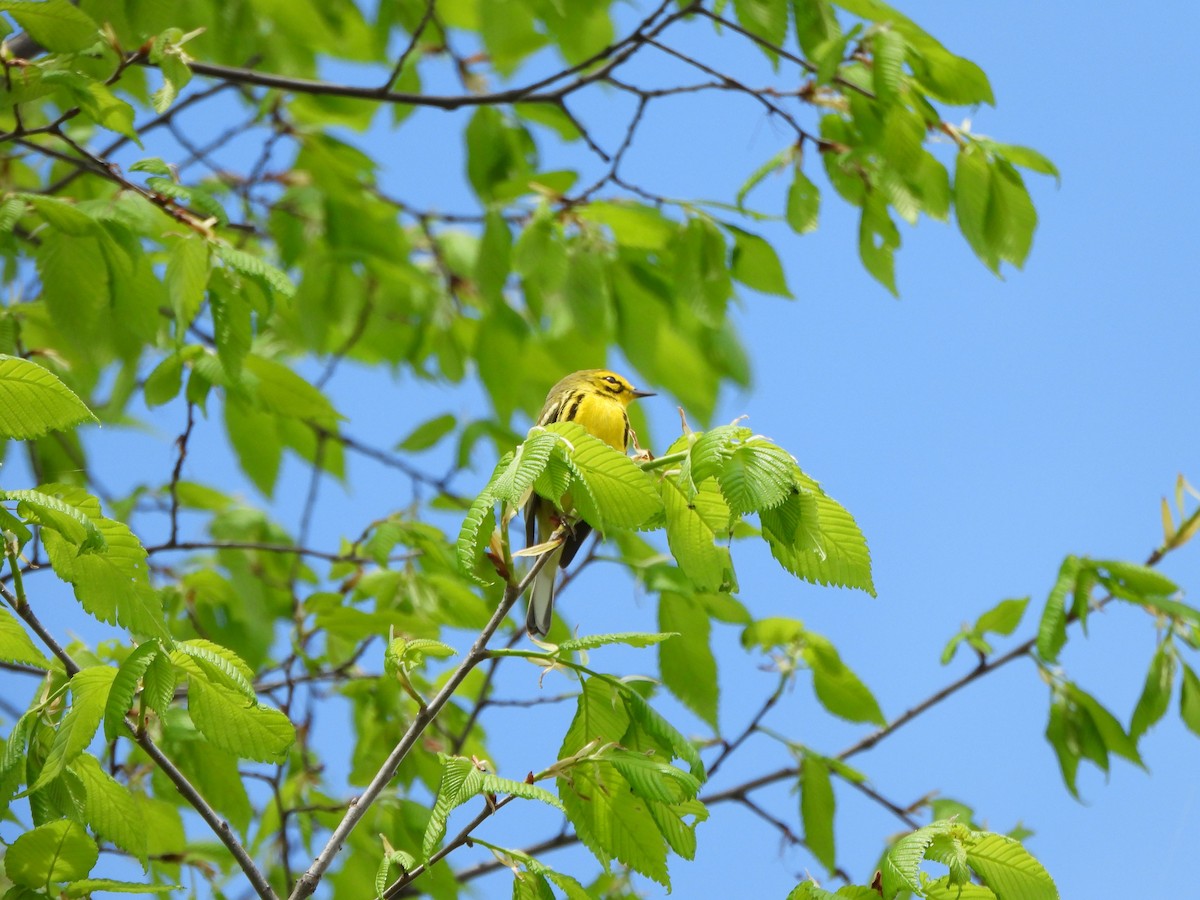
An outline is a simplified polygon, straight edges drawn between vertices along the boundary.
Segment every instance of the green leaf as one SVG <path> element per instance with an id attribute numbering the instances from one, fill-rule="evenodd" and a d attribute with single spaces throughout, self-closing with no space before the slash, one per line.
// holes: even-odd
<path id="1" fill-rule="evenodd" d="M 78 671 L 69 681 L 73 702 L 56 729 L 54 738 L 41 771 L 30 791 L 36 791 L 57 778 L 89 745 L 102 719 L 110 688 L 117 673 L 115 668 L 107 666 L 95 666 Z"/>
<path id="2" fill-rule="evenodd" d="M 734 0 L 734 7 L 739 23 L 748 31 L 761 37 L 769 43 L 781 47 L 786 37 L 788 28 L 788 0 Z M 775 54 L 763 48 L 770 58 L 774 60 Z"/>
<path id="3" fill-rule="evenodd" d="M 71 766 L 71 771 L 82 783 L 86 799 L 84 813 L 86 822 L 102 840 L 110 841 L 118 847 L 128 852 L 145 865 L 147 858 L 148 826 L 130 789 L 117 781 L 104 771 L 99 761 L 89 754 L 81 754 Z"/>
<path id="4" fill-rule="evenodd" d="M 836 862 L 834 827 L 835 799 L 830 778 L 829 768 L 821 757 L 806 752 L 801 759 L 799 779 L 801 820 L 803 824 L 805 844 L 831 875 L 835 870 Z"/>
<path id="5" fill-rule="evenodd" d="M 0 355 L 0 438 L 23 440 L 39 437 L 50 431 L 63 430 L 87 421 L 98 421 L 88 407 L 53 373 L 35 363 L 17 357 Z"/>
<path id="6" fill-rule="evenodd" d="M 949 831 L 951 824 L 947 822 L 935 822 L 900 838 L 888 849 L 880 866 L 883 894 L 884 898 L 893 898 L 900 890 L 916 892 L 920 891 L 919 868 L 927 849 L 936 837 Z"/>
<path id="7" fill-rule="evenodd" d="M 509 794 L 524 799 L 537 800 L 565 812 L 561 803 L 554 795 L 545 789 L 528 782 L 502 778 L 490 773 L 484 772 L 480 791 L 487 794 Z"/>
<path id="8" fill-rule="evenodd" d="M 654 207 L 628 201 L 595 201 L 579 208 L 575 214 L 582 220 L 607 226 L 611 231 L 617 243 L 623 247 L 651 250 L 662 250 L 674 236 L 676 225 Z"/>
<path id="9" fill-rule="evenodd" d="M 560 438 L 535 428 L 524 442 L 516 448 L 505 468 L 494 475 L 485 489 L 498 500 L 505 501 L 515 507 L 523 504 L 534 484 L 545 469 L 554 450 L 560 446 Z"/>
<path id="10" fill-rule="evenodd" d="M 793 182 L 787 194 L 786 219 L 790 227 L 798 234 L 805 234 L 817 230 L 820 206 L 820 193 L 818 188 L 804 173 L 798 160 L 794 168 Z"/>
<path id="11" fill-rule="evenodd" d="M 869 689 L 841 660 L 836 648 L 825 638 L 811 632 L 805 632 L 803 656 L 813 670 L 815 693 L 823 706 L 833 714 L 851 721 L 872 723 L 881 726 L 886 725 L 886 719 Z"/>
<path id="12" fill-rule="evenodd" d="M 276 294 L 286 299 L 294 296 L 296 289 L 289 277 L 282 271 L 261 258 L 241 250 L 218 243 L 211 246 L 216 256 L 230 269 L 237 273 L 248 277 L 256 281 L 269 293 Z"/>
<path id="13" fill-rule="evenodd" d="M 783 449 L 762 438 L 753 437 L 734 448 L 725 458 L 718 474 L 718 482 L 732 514 L 738 516 L 771 509 L 780 505 L 791 496 L 796 468 L 795 460 Z"/>
<path id="14" fill-rule="evenodd" d="M 274 414 L 302 421 L 311 421 L 331 430 L 342 417 L 323 393 L 291 368 L 278 361 L 250 353 L 243 361 L 245 371 L 243 381 L 250 394 L 263 409 Z"/>
<path id="15" fill-rule="evenodd" d="M 1192 668 L 1185 663 L 1183 667 L 1183 677 L 1180 700 L 1180 713 L 1183 723 L 1194 733 L 1200 737 L 1200 680 Z"/>
<path id="16" fill-rule="evenodd" d="M 992 191 L 992 171 L 982 150 L 975 145 L 969 144 L 959 150 L 956 159 L 954 186 L 954 198 L 956 215 L 961 233 L 978 257 L 994 272 L 998 273 L 1000 255 L 998 250 L 992 243 L 987 227 Z"/>
<path id="17" fill-rule="evenodd" d="M 50 667 L 50 662 L 37 647 L 16 618 L 0 605 L 0 661 L 32 665 L 44 668 Z"/>
<path id="18" fill-rule="evenodd" d="M 0 500 L 19 501 L 18 511 L 26 521 L 56 532 L 68 541 L 77 546 L 80 553 L 103 551 L 107 549 L 104 536 L 91 517 L 80 508 L 48 493 L 56 487 L 50 484 L 45 491 L 32 490 L 0 491 Z M 70 488 L 75 496 L 83 493 L 77 489 Z"/>
<path id="19" fill-rule="evenodd" d="M 1038 222 L 1036 210 L 1020 175 L 1013 166 L 1002 160 L 994 160 L 991 166 L 990 195 L 985 228 L 987 242 L 1000 259 L 1008 261 L 1018 268 L 1022 267 L 1031 247 L 1033 234 Z"/>
<path id="20" fill-rule="evenodd" d="M 1138 765 L 1142 765 L 1142 761 L 1138 752 L 1135 741 L 1126 733 L 1117 719 L 1101 704 L 1096 699 L 1076 685 L 1070 684 L 1067 688 L 1069 699 L 1083 710 L 1091 721 L 1100 737 L 1106 750 L 1123 757 Z"/>
<path id="21" fill-rule="evenodd" d="M 248 704 L 243 694 L 222 684 L 209 683 L 202 678 L 191 677 L 188 690 L 188 709 L 197 728 L 215 746 L 240 758 L 272 763 L 282 762 L 295 739 L 295 730 L 288 718 L 280 711 L 257 704 Z"/>
<path id="22" fill-rule="evenodd" d="M 157 640 L 151 640 L 140 645 L 121 663 L 109 692 L 103 716 L 105 737 L 107 741 L 113 741 L 124 732 L 125 715 L 130 709 L 140 681 L 161 649 Z"/>
<path id="23" fill-rule="evenodd" d="M 0 0 L 0 12 L 9 12 L 21 28 L 27 31 L 39 43 L 51 51 L 68 53 L 84 49 L 98 40 L 99 27 L 87 14 L 67 0 Z"/>
<path id="24" fill-rule="evenodd" d="M 1165 640 L 1156 650 L 1149 667 L 1142 692 L 1134 709 L 1129 729 L 1129 736 L 1136 741 L 1165 715 L 1169 705 L 1176 669 L 1176 656 L 1172 644 Z"/>
<path id="25" fill-rule="evenodd" d="M 659 649 L 659 667 L 662 680 L 668 689 L 716 732 L 718 732 L 718 703 L 719 685 L 716 660 L 709 643 L 712 622 L 703 606 L 692 597 L 665 590 L 660 596 L 658 610 L 658 625 L 663 631 L 677 633 L 676 639 L 663 643 Z"/>
<path id="26" fill-rule="evenodd" d="M 4 857 L 5 873 L 15 885 L 32 888 L 43 888 L 52 883 L 77 880 L 86 877 L 98 861 L 99 852 L 95 843 L 80 824 L 66 819 L 60 819 L 37 826 L 16 838 L 8 848 Z"/>
<path id="27" fill-rule="evenodd" d="M 731 276 L 746 286 L 763 293 L 791 298 L 792 294 L 788 289 L 782 266 L 774 248 L 763 238 L 745 231 L 735 226 L 725 224 L 734 241 L 731 265 Z"/>
<path id="28" fill-rule="evenodd" d="M 419 425 L 398 444 L 396 449 L 409 452 L 418 452 L 431 448 L 454 429 L 457 423 L 457 419 L 454 415 L 447 413 L 428 420 Z"/>
<path id="29" fill-rule="evenodd" d="M 770 175 L 778 171 L 796 156 L 795 148 L 789 147 L 775 154 L 753 171 L 738 191 L 735 201 L 737 207 L 743 210 L 745 197 Z"/>
<path id="30" fill-rule="evenodd" d="M 636 648 L 643 648 L 666 642 L 677 636 L 675 632 L 659 633 L 626 632 L 596 635 L 574 638 L 561 642 L 558 646 L 560 652 L 575 652 L 588 650 L 609 645 L 620 644 Z"/>
<path id="31" fill-rule="evenodd" d="M 195 318 L 203 302 L 209 273 L 209 243 L 200 236 L 190 236 L 176 239 L 170 243 L 165 282 L 176 319 L 176 343 L 182 346 L 188 328 Z"/>
<path id="32" fill-rule="evenodd" d="M 981 615 L 976 621 L 975 630 L 981 633 L 994 633 L 1004 635 L 1011 635 L 1019 624 L 1030 601 L 1029 597 L 1015 599 L 1007 599 L 1002 601 L 994 607 Z"/>
<path id="33" fill-rule="evenodd" d="M 1056 582 L 1049 595 L 1041 620 L 1037 637 L 1037 653 L 1047 662 L 1054 662 L 1066 641 L 1066 614 L 1065 599 L 1072 589 L 1080 572 L 1081 562 L 1078 557 L 1068 556 L 1061 566 Z"/>
<path id="34" fill-rule="evenodd" d="M 662 510 L 662 502 L 653 477 L 641 469 L 626 455 L 591 435 L 577 422 L 557 422 L 546 426 L 546 431 L 560 436 L 570 445 L 569 458 L 580 481 L 586 489 L 586 494 L 577 491 L 573 492 L 577 510 L 586 521 L 601 531 L 611 528 L 639 528 Z M 596 507 L 589 508 L 593 499 Z"/>
<path id="35" fill-rule="evenodd" d="M 83 898 L 88 897 L 97 892 L 105 892 L 131 894 L 165 894 L 173 891 L 180 890 L 180 886 L 171 884 L 155 885 L 128 882 L 105 878 L 98 879 L 82 879 L 74 881 L 64 887 L 63 894 L 69 898 Z"/>
<path id="36" fill-rule="evenodd" d="M 1002 900 L 1017 898 L 1021 900 L 1058 900 L 1059 894 L 1050 876 L 1042 865 L 1015 840 L 999 834 L 984 833 L 967 842 L 967 861 L 982 880 Z"/>
<path id="37" fill-rule="evenodd" d="M 898 296 L 894 268 L 894 251 L 901 245 L 899 232 L 887 211 L 887 201 L 879 192 L 871 191 L 866 196 L 860 217 L 859 244 L 860 257 L 866 270 L 894 295 Z"/>
<path id="38" fill-rule="evenodd" d="M 55 573 L 62 579 L 72 584 L 76 598 L 88 613 L 105 622 L 115 622 L 139 635 L 167 636 L 163 622 L 161 602 L 150 584 L 145 550 L 126 524 L 105 518 L 98 518 L 94 521 L 107 546 L 102 552 L 80 554 L 78 546 L 52 531 L 42 533 L 46 548 Z"/>
<path id="39" fill-rule="evenodd" d="M 661 482 L 662 496 L 666 513 L 666 528 L 668 545 L 680 568 L 696 588 L 703 591 L 729 591 L 735 582 L 729 548 L 716 544 L 716 536 L 712 524 L 702 515 L 694 497 L 690 502 L 676 477 L 667 477 Z"/>
<path id="40" fill-rule="evenodd" d="M 143 389 L 145 401 L 148 407 L 153 408 L 164 404 L 174 399 L 179 393 L 182 387 L 183 360 L 177 352 L 165 357 L 151 372 L 146 378 Z"/>
<path id="41" fill-rule="evenodd" d="M 859 588 L 874 596 L 875 592 L 871 573 L 870 554 L 864 537 L 851 516 L 842 506 L 822 492 L 799 489 L 782 504 L 759 514 L 763 529 L 763 538 L 767 541 L 773 555 L 785 569 L 803 579 L 820 584 Z"/>
<path id="42" fill-rule="evenodd" d="M 903 36 L 897 31 L 885 28 L 875 33 L 872 40 L 874 53 L 872 72 L 874 90 L 879 103 L 886 105 L 894 103 L 898 97 L 903 78 L 903 67 L 906 50 L 906 43 Z"/>
<path id="43" fill-rule="evenodd" d="M 427 861 L 439 847 L 445 834 L 447 819 L 452 811 L 483 790 L 483 773 L 469 758 L 441 755 L 443 765 L 436 799 L 424 835 L 422 847 L 423 858 Z"/>
<path id="44" fill-rule="evenodd" d="M 175 665 L 190 673 L 199 675 L 208 681 L 221 684 L 238 692 L 250 702 L 256 701 L 256 694 L 251 681 L 253 674 L 249 666 L 233 651 L 226 647 L 204 639 L 193 639 L 175 642 L 172 646 L 171 658 Z"/>

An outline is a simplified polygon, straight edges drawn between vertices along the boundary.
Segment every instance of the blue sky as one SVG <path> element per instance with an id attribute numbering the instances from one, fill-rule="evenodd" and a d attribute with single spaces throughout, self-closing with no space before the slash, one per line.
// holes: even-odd
<path id="1" fill-rule="evenodd" d="M 912 0 L 902 9 L 951 49 L 978 62 L 991 78 L 998 107 L 958 112 L 980 132 L 1038 148 L 1059 165 L 1063 179 L 1027 178 L 1042 218 L 1026 269 L 998 279 L 977 262 L 953 227 L 927 222 L 902 230 L 904 245 L 897 255 L 898 302 L 866 275 L 856 259 L 856 217 L 827 191 L 819 231 L 799 239 L 776 223 L 759 228 L 779 248 L 796 300 L 747 296 L 737 316 L 755 368 L 752 389 L 723 399 L 716 421 L 748 414 L 751 426 L 782 444 L 855 515 L 871 546 L 878 597 L 799 584 L 754 548 L 736 548 L 743 600 L 756 615 L 794 616 L 831 638 L 892 718 L 971 667 L 966 655 L 942 668 L 938 653 L 959 626 L 1006 597 L 1032 596 L 1031 613 L 1013 643 L 1027 637 L 1065 553 L 1141 560 L 1162 540 L 1157 505 L 1180 471 L 1200 481 L 1193 355 L 1200 317 L 1194 295 L 1195 205 L 1200 196 L 1194 92 L 1187 76 L 1200 11 L 1174 4 L 1171 19 L 1132 14 L 1125 4 L 1066 5 L 1007 2 L 956 4 Z M 1051 871 L 1064 898 L 1127 896 L 1133 882 L 1142 896 L 1167 896 L 1193 880 L 1190 863 L 1200 834 L 1197 744 L 1173 712 L 1142 741 L 1148 773 L 1117 761 L 1108 780 L 1088 766 L 1080 771 L 1081 804 L 1068 796 L 1044 738 L 1048 691 L 1031 663 L 1021 661 L 975 684 L 855 761 L 880 792 L 905 806 L 932 789 L 974 805 L 979 819 L 1001 832 L 1020 822 L 1037 832 L 1027 845 Z M 628 156 L 624 174 L 667 195 L 731 200 L 747 173 L 787 141 L 751 102 L 711 93 L 657 108 Z M 814 863 L 800 850 L 777 850 L 777 836 L 742 810 L 721 807 L 700 831 L 699 864 L 673 863 L 676 897 L 711 896 L 714 884 L 739 896 L 783 896 Z M 463 116 L 421 111 L 400 131 L 379 126 L 362 140 L 388 165 L 388 190 L 415 203 L 455 210 L 469 209 L 456 138 Z M 1127 722 L 1155 644 L 1152 623 L 1140 610 L 1115 606 L 1094 619 L 1086 642 L 1075 632 L 1062 658 L 1066 672 Z M 332 384 L 349 432 L 385 447 L 437 412 L 483 413 L 478 391 L 370 381 L 349 366 Z M 325 486 L 314 537 L 327 542 L 402 504 L 409 487 L 392 473 L 351 460 L 351 492 Z M 653 604 L 600 570 L 579 581 L 564 598 L 568 615 L 585 633 L 654 629 Z M 501 773 L 518 778 L 557 748 L 568 711 L 545 709 L 515 715 L 511 731 L 489 718 Z M 859 879 L 868 879 L 882 838 L 900 828 L 885 812 L 839 784 L 839 862 Z M 774 684 L 737 646 L 737 631 L 718 625 L 713 632 L 723 674 L 722 725 L 735 735 Z M 832 754 L 864 732 L 819 713 L 804 677 L 767 720 L 774 728 Z M 215 428 L 200 426 L 190 461 L 192 478 L 231 479 L 251 498 Z M 788 763 L 786 755 L 765 737 L 754 737 L 712 788 Z M 144 476 L 122 465 L 139 436 L 108 433 L 92 443 L 116 487 Z M 482 834 L 490 839 L 537 841 L 557 828 L 550 818 L 513 816 Z M 162 458 L 144 462 L 168 472 L 182 411 L 169 406 L 154 415 Z M 608 99 L 584 109 L 599 138 L 619 136 L 627 107 Z M 665 446 L 679 427 L 669 396 L 645 402 L 656 446 Z M 303 495 L 303 471 L 290 463 L 275 508 L 280 521 L 294 521 Z M 612 671 L 652 671 L 648 652 L 599 651 L 593 662 Z M 1198 549 L 1191 545 L 1163 564 L 1185 588 L 1200 584 Z M 796 797 L 783 787 L 761 792 L 762 805 L 794 823 Z M 500 696 L 528 693 L 537 672 L 515 666 L 502 674 Z M 752 196 L 758 208 L 780 210 L 786 184 L 770 182 Z M 772 77 L 759 56 L 732 61 L 754 84 Z M 588 871 L 584 856 L 568 851 L 545 858 L 566 871 Z M 508 875 L 478 882 L 483 896 L 508 896 Z M 704 727 L 669 702 L 663 706 L 688 732 Z M 395 391 L 394 415 L 380 417 L 378 389 Z M 687 32 L 689 49 L 717 46 L 697 27 Z M 480 485 L 491 464 L 480 459 Z"/>

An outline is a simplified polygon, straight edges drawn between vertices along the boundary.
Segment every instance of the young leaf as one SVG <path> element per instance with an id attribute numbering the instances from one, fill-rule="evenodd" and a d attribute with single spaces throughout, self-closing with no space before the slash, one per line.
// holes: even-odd
<path id="1" fill-rule="evenodd" d="M 22 834 L 8 847 L 4 858 L 5 872 L 11 882 L 22 887 L 42 889 L 51 883 L 76 880 L 86 877 L 97 863 L 100 850 L 81 824 L 67 819 L 58 819 L 38 826 Z"/>
<path id="2" fill-rule="evenodd" d="M 85 793 L 84 816 L 87 823 L 101 839 L 110 841 L 146 865 L 149 828 L 130 789 L 110 776 L 95 757 L 86 753 L 80 755 L 70 767 L 70 771 L 81 781 Z"/>
<path id="3" fill-rule="evenodd" d="M 792 298 L 792 294 L 788 288 L 782 266 L 774 248 L 761 237 L 727 224 L 727 228 L 734 240 L 731 264 L 732 277 L 750 288 L 766 294 Z"/>
<path id="4" fill-rule="evenodd" d="M 447 819 L 452 811 L 483 790 L 484 773 L 468 758 L 442 755 L 442 770 L 436 800 L 430 814 L 422 845 L 423 858 L 427 861 L 439 847 L 445 834 Z"/>
<path id="5" fill-rule="evenodd" d="M 669 690 L 713 729 L 714 733 L 718 732 L 718 703 L 719 687 L 716 660 L 709 643 L 711 624 L 708 613 L 693 597 L 665 590 L 659 597 L 658 624 L 663 631 L 677 632 L 677 638 L 662 644 L 659 649 L 659 668 L 663 682 Z"/>
<path id="6" fill-rule="evenodd" d="M 805 175 L 798 160 L 794 167 L 793 182 L 788 191 L 786 205 L 786 219 L 790 227 L 798 234 L 805 234 L 817 230 L 820 206 L 820 192 L 816 185 Z"/>
<path id="7" fill-rule="evenodd" d="M 698 591 L 729 591 L 734 583 L 732 562 L 728 548 L 717 544 L 715 531 L 700 513 L 695 502 L 689 502 L 677 477 L 667 476 L 661 483 L 662 497 L 666 514 L 666 529 L 668 545 L 680 568 Z"/>
<path id="8" fill-rule="evenodd" d="M 105 737 L 108 742 L 114 740 L 122 733 L 125 714 L 130 710 L 139 682 L 160 651 L 161 647 L 157 640 L 151 640 L 139 645 L 125 660 L 119 668 L 108 695 L 103 716 Z"/>
<path id="9" fill-rule="evenodd" d="M 1066 640 L 1066 616 L 1065 599 L 1068 593 L 1072 590 L 1081 568 L 1081 560 L 1074 556 L 1068 556 L 1063 562 L 1054 586 L 1049 594 L 1039 627 L 1037 642 L 1038 654 L 1047 662 L 1054 662 Z"/>
<path id="10" fill-rule="evenodd" d="M 620 644 L 637 648 L 643 648 L 662 643 L 678 636 L 676 632 L 654 633 L 625 632 L 608 634 L 594 635 L 571 639 L 561 642 L 558 646 L 560 652 L 575 652 L 588 650 L 607 645 Z"/>
<path id="11" fill-rule="evenodd" d="M 873 695 L 865 685 L 841 660 L 836 648 L 825 638 L 811 632 L 805 632 L 803 656 L 813 670 L 815 692 L 822 705 L 833 714 L 851 721 L 871 723 L 882 726 L 886 724 L 886 720 Z"/>
<path id="12" fill-rule="evenodd" d="M 37 3 L 26 0 L 0 0 L 0 11 L 9 13 L 37 42 L 53 52 L 69 53 L 85 49 L 99 38 L 99 27 L 91 17 L 67 0 L 41 0 Z"/>
<path id="13" fill-rule="evenodd" d="M 0 661 L 10 662 L 49 668 L 50 662 L 37 647 L 16 618 L 4 607 L 0 606 Z"/>
<path id="14" fill-rule="evenodd" d="M 968 863 L 986 885 L 1000 898 L 1020 898 L 1024 900 L 1058 900 L 1059 894 L 1050 876 L 1043 866 L 1015 840 L 1002 835 L 991 833 L 981 833 L 966 842 Z"/>
<path id="15" fill-rule="evenodd" d="M 1164 641 L 1155 652 L 1148 670 L 1142 692 L 1134 709 L 1129 729 L 1130 736 L 1135 742 L 1151 727 L 1163 717 L 1168 709 L 1176 670 L 1176 657 L 1173 645 L 1168 641 Z"/>
<path id="16" fill-rule="evenodd" d="M 1184 664 L 1183 671 L 1183 677 L 1180 700 L 1180 712 L 1183 723 L 1196 735 L 1200 735 L 1200 679 L 1189 665 Z"/>
<path id="17" fill-rule="evenodd" d="M 67 429 L 86 421 L 98 421 L 88 407 L 53 373 L 37 364 L 18 357 L 0 355 L 0 437 L 26 440 L 42 436 L 50 431 Z"/>
<path id="18" fill-rule="evenodd" d="M 295 739 L 295 731 L 291 722 L 281 711 L 256 704 L 250 706 L 242 693 L 218 683 L 210 683 L 200 677 L 191 677 L 188 689 L 188 709 L 197 728 L 215 746 L 241 758 L 271 763 L 281 762 Z"/>
<path id="19" fill-rule="evenodd" d="M 833 793 L 829 770 L 823 759 L 813 754 L 805 753 L 801 761 L 799 783 L 801 796 L 800 803 L 801 820 L 804 827 L 805 844 L 827 871 L 833 873 L 836 867 L 834 828 L 835 798 Z"/>
<path id="20" fill-rule="evenodd" d="M 110 688 L 117 673 L 115 668 L 108 666 L 95 666 L 78 671 L 71 679 L 70 684 L 72 703 L 59 725 L 39 776 L 29 790 L 36 791 L 57 778 L 86 748 L 91 741 L 102 719 Z"/>

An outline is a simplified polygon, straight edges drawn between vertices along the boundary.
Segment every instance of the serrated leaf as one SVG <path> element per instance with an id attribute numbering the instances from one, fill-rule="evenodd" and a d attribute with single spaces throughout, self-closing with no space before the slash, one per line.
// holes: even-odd
<path id="1" fill-rule="evenodd" d="M 447 819 L 452 811 L 480 792 L 483 784 L 483 774 L 469 758 L 442 756 L 441 776 L 436 798 L 425 832 L 422 844 L 423 857 L 427 861 L 438 848 L 445 835 Z"/>
<path id="2" fill-rule="evenodd" d="M 288 749 L 295 740 L 295 729 L 283 712 L 257 704 L 250 704 L 243 694 L 222 684 L 213 684 L 194 677 L 189 680 L 188 695 L 188 709 L 197 728 L 215 746 L 237 757 L 275 764 L 284 760 Z"/>
<path id="3" fill-rule="evenodd" d="M 260 258 L 244 251 L 221 244 L 216 244 L 213 248 L 217 257 L 221 259 L 229 268 L 238 273 L 258 281 L 264 288 L 285 298 L 294 296 L 296 289 L 292 281 L 283 271 Z"/>
<path id="4" fill-rule="evenodd" d="M 171 655 L 174 664 L 191 673 L 200 675 L 207 681 L 221 684 L 238 692 L 251 702 L 256 701 L 256 694 L 252 683 L 253 671 L 235 652 L 226 647 L 204 639 L 192 639 L 173 643 Z"/>
<path id="5" fill-rule="evenodd" d="M 668 641 L 677 635 L 673 633 L 655 633 L 625 632 L 587 636 L 578 638 L 572 638 L 557 645 L 560 652 L 577 652 L 614 644 L 620 644 L 638 648 L 643 648 Z"/>
<path id="6" fill-rule="evenodd" d="M 18 501 L 18 511 L 26 521 L 56 532 L 65 539 L 78 547 L 78 553 L 101 552 L 107 549 L 105 538 L 93 519 L 79 507 L 49 493 L 53 486 L 48 486 L 46 491 L 32 490 L 0 491 L 0 500 Z"/>
<path id="7" fill-rule="evenodd" d="M 53 373 L 37 364 L 18 357 L 0 355 L 0 438 L 26 440 L 39 437 L 51 431 L 67 429 L 86 421 L 98 421 L 89 408 Z"/>
<path id="8" fill-rule="evenodd" d="M 483 773 L 481 792 L 493 794 L 510 794 L 525 799 L 536 800 L 547 804 L 565 812 L 560 801 L 551 793 L 542 787 L 526 782 L 503 778 L 490 773 Z"/>
<path id="9" fill-rule="evenodd" d="M 1077 557 L 1068 556 L 1062 564 L 1056 581 L 1048 597 L 1039 626 L 1037 641 L 1038 654 L 1048 662 L 1054 662 L 1066 640 L 1066 614 L 1065 599 L 1074 586 L 1081 567 L 1081 562 Z"/>
<path id="10" fill-rule="evenodd" d="M 109 741 L 115 740 L 118 736 L 124 733 L 124 722 L 126 713 L 130 710 L 139 682 L 161 649 L 157 641 L 152 640 L 139 645 L 121 664 L 114 679 L 107 699 L 103 717 L 105 738 Z"/>
<path id="11" fill-rule="evenodd" d="M 676 477 L 667 477 L 660 483 L 666 516 L 666 529 L 668 545 L 680 568 L 697 590 L 712 591 L 730 590 L 734 581 L 731 557 L 728 548 L 716 543 L 716 535 L 711 525 L 700 512 L 696 503 L 688 500 L 684 489 Z"/>
<path id="12" fill-rule="evenodd" d="M 497 499 L 516 505 L 521 504 L 546 467 L 553 452 L 560 444 L 560 440 L 556 435 L 540 431 L 534 431 L 515 450 L 506 467 L 493 476 L 485 489 Z"/>
<path id="13" fill-rule="evenodd" d="M 99 852 L 95 843 L 80 824 L 67 819 L 59 819 L 38 826 L 20 835 L 9 846 L 4 857 L 5 873 L 14 884 L 31 888 L 43 888 L 52 883 L 86 878 L 98 861 Z"/>
<path id="14" fill-rule="evenodd" d="M 99 39 L 99 27 L 91 17 L 67 0 L 0 0 L 0 11 L 10 13 L 20 26 L 30 34 L 37 42 L 51 51 L 68 53 L 84 49 Z"/>
<path id="15" fill-rule="evenodd" d="M 723 462 L 718 473 L 718 482 L 732 514 L 738 516 L 770 509 L 780 505 L 790 496 L 793 488 L 793 474 L 796 469 L 796 462 L 787 451 L 761 438 L 751 438 L 733 449 Z"/>
<path id="16" fill-rule="evenodd" d="M 93 666 L 77 672 L 69 681 L 73 702 L 56 729 L 54 738 L 36 782 L 29 787 L 31 792 L 40 789 L 58 777 L 89 745 L 102 720 L 110 688 L 117 673 L 115 668 L 108 666 Z"/>
<path id="17" fill-rule="evenodd" d="M 880 868 L 884 898 L 893 898 L 900 890 L 915 891 L 920 890 L 919 868 L 927 849 L 937 835 L 947 832 L 951 826 L 949 822 L 935 822 L 900 838 L 886 852 Z"/>
<path id="18" fill-rule="evenodd" d="M 192 323 L 203 302 L 209 273 L 209 243 L 198 235 L 179 238 L 171 242 L 167 261 L 165 282 L 176 320 L 176 342 L 182 346 L 188 328 Z"/>
<path id="19" fill-rule="evenodd" d="M 571 446 L 568 457 L 578 475 L 574 483 L 582 482 L 589 503 L 572 488 L 577 511 L 588 523 L 602 532 L 609 528 L 639 528 L 662 510 L 662 503 L 653 477 L 638 467 L 628 456 L 588 433 L 577 422 L 556 422 L 545 426 L 546 431 L 564 437 Z M 594 509 L 586 508 L 594 503 Z"/>
<path id="20" fill-rule="evenodd" d="M 872 71 L 874 91 L 879 102 L 886 105 L 893 103 L 898 96 L 903 77 L 903 66 L 907 43 L 899 32 L 885 28 L 877 32 L 872 39 L 874 53 Z"/>
<path id="21" fill-rule="evenodd" d="M 25 664 L 46 668 L 50 666 L 49 660 L 37 647 L 16 618 L 0 605 L 0 661 Z"/>
<path id="22" fill-rule="evenodd" d="M 72 765 L 70 770 L 81 780 L 86 798 L 84 814 L 87 823 L 102 840 L 110 841 L 136 858 L 145 866 L 147 858 L 147 845 L 148 827 L 129 788 L 118 782 L 107 773 L 96 758 L 88 754 L 81 754 Z"/>
<path id="23" fill-rule="evenodd" d="M 875 597 L 871 568 L 870 554 L 864 537 L 849 512 L 826 494 L 799 488 L 788 500 L 776 507 L 760 513 L 763 535 L 777 561 L 792 574 L 814 583 L 859 588 Z"/>
<path id="24" fill-rule="evenodd" d="M 82 879 L 70 882 L 63 888 L 63 895 L 70 898 L 83 898 L 88 897 L 97 892 L 106 892 L 126 894 L 164 894 L 179 890 L 181 886 L 169 884 L 156 885 L 128 882 L 105 878 L 98 879 Z"/>
<path id="25" fill-rule="evenodd" d="M 1058 900 L 1059 894 L 1049 874 L 1042 865 L 1015 840 L 999 834 L 985 833 L 967 842 L 967 859 L 971 867 L 1001 900 L 1016 898 L 1020 900 Z"/>
<path id="26" fill-rule="evenodd" d="M 641 798 L 670 805 L 694 798 L 701 784 L 700 780 L 655 756 L 614 748 L 592 758 L 610 763 L 628 783 L 631 791 Z"/>

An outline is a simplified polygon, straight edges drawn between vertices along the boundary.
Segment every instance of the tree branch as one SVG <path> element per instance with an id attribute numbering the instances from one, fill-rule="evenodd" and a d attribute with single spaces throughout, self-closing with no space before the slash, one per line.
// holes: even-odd
<path id="1" fill-rule="evenodd" d="M 488 656 L 487 644 L 517 601 L 550 558 L 550 554 L 542 554 L 519 582 L 510 581 L 500 604 L 474 642 L 465 657 L 435 696 L 416 715 L 403 735 L 362 794 L 352 802 L 346 814 L 330 836 L 325 846 L 309 868 L 298 880 L 289 900 L 301 900 L 311 896 L 347 838 L 391 780 L 402 762 L 420 737 L 449 701 L 470 672 Z"/>

